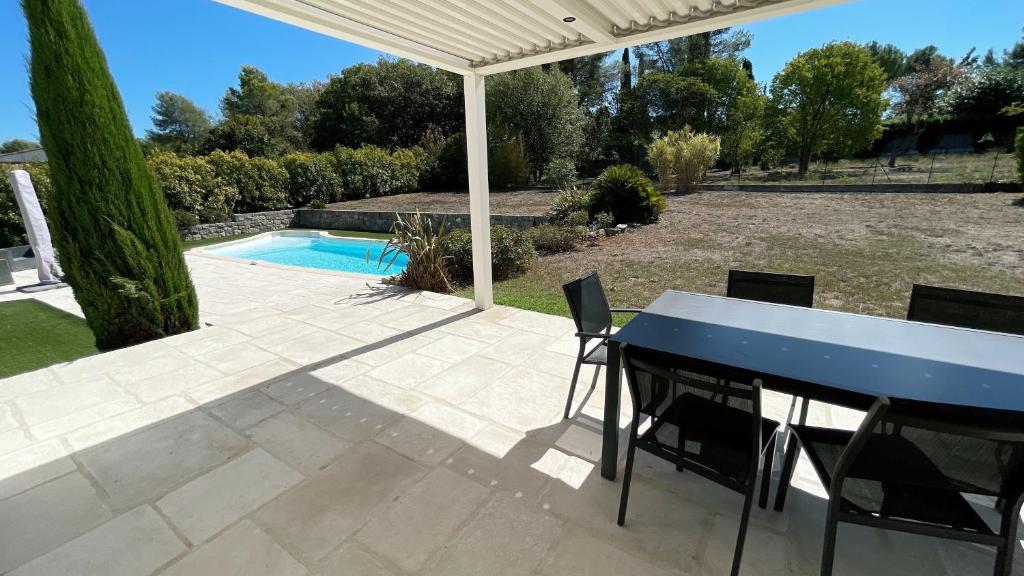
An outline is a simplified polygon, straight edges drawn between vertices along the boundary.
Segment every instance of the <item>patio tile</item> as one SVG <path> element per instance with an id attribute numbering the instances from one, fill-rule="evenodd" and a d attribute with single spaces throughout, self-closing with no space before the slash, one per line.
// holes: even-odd
<path id="1" fill-rule="evenodd" d="M 222 399 L 240 391 L 256 386 L 260 386 L 283 375 L 295 370 L 297 366 L 282 359 L 277 359 L 246 369 L 212 382 L 204 386 L 189 391 L 189 396 L 200 403 L 206 403 Z"/>
<path id="2" fill-rule="evenodd" d="M 617 548 L 612 540 L 601 540 L 576 529 L 570 529 L 566 535 L 561 538 L 553 553 L 547 558 L 537 572 L 538 576 L 562 576 L 566 574 L 585 574 L 589 576 L 670 576 L 680 573 L 659 567 L 638 556 L 628 553 Z M 713 574 L 726 574 L 727 570 Z"/>
<path id="3" fill-rule="evenodd" d="M 375 343 L 399 334 L 399 330 L 380 325 L 375 320 L 350 323 L 333 324 L 331 327 L 322 326 L 341 333 L 347 336 L 365 343 Z M 340 316 L 344 317 L 344 312 L 339 312 Z"/>
<path id="4" fill-rule="evenodd" d="M 0 434 L 0 456 L 2 456 L 30 445 L 32 441 L 22 429 L 13 429 Z"/>
<path id="5" fill-rule="evenodd" d="M 132 385 L 141 390 L 140 399 L 147 400 L 143 395 L 147 393 L 159 393 L 164 386 L 173 387 L 181 386 L 180 381 L 199 383 L 224 375 L 168 346 L 166 346 L 145 359 L 108 370 L 107 374 L 114 380 L 125 387 Z M 144 382 L 153 378 L 154 383 L 147 386 Z"/>
<path id="6" fill-rule="evenodd" d="M 249 343 L 241 343 L 215 350 L 196 356 L 197 360 L 212 367 L 225 374 L 234 374 L 279 358 L 272 353 Z"/>
<path id="7" fill-rule="evenodd" d="M 10 576 L 20 576 L 64 574 L 106 576 L 131 576 L 150 573 L 186 550 L 184 545 L 151 507 L 141 506 L 110 521 L 32 561 L 11 573 Z"/>
<path id="8" fill-rule="evenodd" d="M 497 343 L 516 332 L 516 329 L 496 323 L 491 321 L 479 319 L 479 316 L 474 316 L 469 318 L 451 323 L 441 328 L 443 332 L 477 340 L 491 344 Z"/>
<path id="9" fill-rule="evenodd" d="M 466 359 L 487 346 L 487 343 L 472 339 L 454 335 L 447 335 L 421 348 L 417 353 L 451 363 L 456 363 Z"/>
<path id="10" fill-rule="evenodd" d="M 236 430 L 243 430 L 285 409 L 284 405 L 276 401 L 259 391 L 252 391 L 227 400 L 210 407 L 209 411 L 228 425 Z"/>
<path id="11" fill-rule="evenodd" d="M 31 426 L 66 416 L 90 407 L 112 401 L 132 398 L 105 375 L 98 374 L 85 381 L 54 387 L 18 398 L 14 401 L 26 423 Z"/>
<path id="12" fill-rule="evenodd" d="M 562 532 L 561 522 L 549 515 L 533 509 L 521 501 L 499 494 L 463 529 L 461 533 L 423 573 L 451 576 L 486 574 L 490 576 L 514 576 L 531 574 Z"/>
<path id="13" fill-rule="evenodd" d="M 742 560 L 742 573 L 754 576 L 788 576 L 789 570 L 787 555 L 788 543 L 785 537 L 766 529 L 757 523 L 751 522 L 748 527 Z M 722 574 L 730 573 L 739 526 L 739 515 L 716 514 L 706 535 L 708 542 L 702 557 L 702 564 L 709 573 Z"/>
<path id="14" fill-rule="evenodd" d="M 67 455 L 65 448 L 56 440 L 50 440 L 9 453 L 0 459 L 0 499 L 4 499 L 29 489 L 37 485 L 75 470 L 75 464 Z"/>
<path id="15" fill-rule="evenodd" d="M 0 432 L 4 432 L 19 427 L 19 423 L 15 418 L 12 408 L 6 404 L 0 404 Z"/>
<path id="16" fill-rule="evenodd" d="M 73 449 L 80 450 L 144 428 L 150 427 L 168 419 L 194 409 L 196 405 L 182 397 L 171 397 L 145 406 L 110 417 L 67 434 L 66 439 Z"/>
<path id="17" fill-rule="evenodd" d="M 321 470 L 334 460 L 351 445 L 303 419 L 288 412 L 283 412 L 266 419 L 246 431 L 246 435 L 269 452 L 305 475 L 311 475 Z"/>
<path id="18" fill-rule="evenodd" d="M 466 412 L 438 402 L 432 402 L 421 407 L 411 414 L 412 417 L 454 437 L 463 440 L 468 440 L 481 431 L 488 424 L 483 420 Z"/>
<path id="19" fill-rule="evenodd" d="M 143 378 L 127 378 L 115 376 L 124 389 L 144 402 L 151 402 L 182 393 L 189 389 L 198 387 L 209 382 L 222 378 L 224 374 L 204 364 L 183 356 L 170 362 L 162 368 L 159 374 Z"/>
<path id="20" fill-rule="evenodd" d="M 444 460 L 462 445 L 462 441 L 446 433 L 421 422 L 413 418 L 405 417 L 376 436 L 376 441 L 416 461 L 426 465 L 436 465 Z"/>
<path id="21" fill-rule="evenodd" d="M 116 508 L 127 508 L 163 495 L 180 484 L 233 458 L 246 450 L 248 441 L 203 413 L 194 411 L 163 422 L 155 426 L 127 436 L 120 436 L 79 452 L 77 457 L 107 492 Z"/>
<path id="22" fill-rule="evenodd" d="M 0 401 L 6 401 L 42 391 L 63 384 L 52 369 L 47 368 L 10 377 L 0 380 Z"/>
<path id="23" fill-rule="evenodd" d="M 518 329 L 516 333 L 480 351 L 478 355 L 507 363 L 513 365 L 518 365 L 527 361 L 539 351 L 551 345 L 556 340 L 551 336 Z"/>
<path id="24" fill-rule="evenodd" d="M 479 356 L 474 356 L 441 372 L 428 380 L 417 386 L 417 390 L 427 393 L 456 405 L 461 403 L 485 387 L 496 378 L 507 372 L 511 368 L 506 364 Z"/>
<path id="25" fill-rule="evenodd" d="M 337 356 L 357 348 L 363 344 L 357 340 L 322 330 L 317 331 L 275 346 L 264 346 L 260 339 L 255 340 L 260 345 L 278 355 L 301 365 L 309 364 Z"/>
<path id="26" fill-rule="evenodd" d="M 341 438 L 353 442 L 370 439 L 399 418 L 400 414 L 344 390 L 334 388 L 308 399 L 296 406 L 296 412 Z"/>
<path id="27" fill-rule="evenodd" d="M 277 498 L 255 513 L 254 518 L 261 526 L 289 549 L 296 552 L 300 561 L 315 562 L 323 558 L 338 544 L 360 528 L 368 519 L 377 515 L 379 510 L 423 475 L 424 470 L 410 461 L 379 445 L 366 443 L 347 451 L 340 460 Z"/>
<path id="28" fill-rule="evenodd" d="M 528 431 L 561 422 L 565 390 L 555 386 L 556 382 L 551 376 L 531 369 L 519 367 L 510 371 L 469 399 L 461 404 L 462 408 L 518 430 Z"/>
<path id="29" fill-rule="evenodd" d="M 386 326 L 403 331 L 415 330 L 441 323 L 455 314 L 451 311 L 414 304 L 393 312 L 389 312 L 377 317 L 377 321 Z"/>
<path id="30" fill-rule="evenodd" d="M 572 320 L 567 318 L 559 317 L 527 310 L 520 310 L 499 321 L 500 324 L 517 329 L 530 331 L 545 335 L 558 334 L 564 333 L 573 328 Z"/>
<path id="31" fill-rule="evenodd" d="M 365 349 L 357 354 L 353 354 L 352 358 L 364 363 L 374 366 L 380 366 L 388 363 L 403 355 L 413 352 L 425 345 L 433 341 L 432 339 L 420 334 L 416 335 L 402 335 L 396 340 L 385 345 L 376 346 L 371 349 Z"/>
<path id="32" fill-rule="evenodd" d="M 310 373 L 303 371 L 278 379 L 261 389 L 263 393 L 286 405 L 293 405 L 308 399 L 327 390 L 334 388 L 332 384 Z"/>
<path id="33" fill-rule="evenodd" d="M 569 356 L 544 349 L 538 351 L 524 364 L 531 368 L 550 374 L 560 381 L 565 382 L 567 392 L 575 365 L 575 355 Z M 579 377 L 577 390 L 589 386 L 593 380 L 594 374 L 598 367 L 591 365 L 582 365 Z"/>
<path id="34" fill-rule="evenodd" d="M 51 420 L 30 428 L 33 435 L 39 439 L 45 439 L 69 433 L 94 423 L 103 421 L 142 406 L 140 402 L 132 398 L 124 397 L 74 412 L 62 417 Z"/>
<path id="35" fill-rule="evenodd" d="M 404 388 L 413 388 L 420 383 L 450 367 L 452 362 L 429 357 L 418 352 L 396 358 L 390 362 L 376 368 L 367 374 L 371 377 Z"/>
<path id="36" fill-rule="evenodd" d="M 341 387 L 349 392 L 378 406 L 399 414 L 409 414 L 429 402 L 428 397 L 418 392 L 399 387 L 365 376 L 359 376 L 343 383 Z"/>
<path id="37" fill-rule="evenodd" d="M 344 359 L 331 363 L 312 372 L 313 376 L 327 383 L 338 385 L 367 372 L 373 368 L 371 365 L 352 359 Z"/>
<path id="38" fill-rule="evenodd" d="M 189 356 L 195 356 L 249 340 L 249 336 L 238 331 L 219 326 L 212 326 L 164 339 L 166 344 Z"/>
<path id="39" fill-rule="evenodd" d="M 94 488 L 85 477 L 75 472 L 6 500 L 0 501 L 0 561 L 0 573 L 4 573 L 88 531 L 111 517 L 111 513 L 98 496 Z"/>
<path id="40" fill-rule="evenodd" d="M 445 467 L 483 486 L 505 492 L 515 498 L 533 502 L 539 501 L 552 477 L 531 466 L 547 451 L 545 447 L 500 429 L 488 428 L 472 439 L 468 445 L 463 447 L 444 462 Z"/>
<path id="41" fill-rule="evenodd" d="M 565 452 L 592 462 L 597 462 L 601 456 L 603 438 L 601 433 L 588 427 L 577 424 L 569 425 L 555 443 L 556 447 Z"/>
<path id="42" fill-rule="evenodd" d="M 186 484 L 159 500 L 157 506 L 192 543 L 201 543 L 224 528 L 302 480 L 302 475 L 261 449 L 257 448 Z"/>
<path id="43" fill-rule="evenodd" d="M 443 468 L 439 468 L 430 473 L 420 482 L 404 493 L 387 510 L 371 519 L 367 526 L 356 535 L 356 539 L 368 549 L 389 560 L 407 572 L 415 572 L 438 550 L 448 542 L 462 523 L 487 499 L 490 491 Z"/>
<path id="44" fill-rule="evenodd" d="M 302 576 L 307 570 L 251 521 L 243 520 L 206 544 L 198 548 L 163 572 L 161 576 Z"/>
<path id="45" fill-rule="evenodd" d="M 223 322 L 223 325 L 248 336 L 254 337 L 273 332 L 279 331 L 299 324 L 299 321 L 267 311 L 262 311 L 265 313 L 259 314 L 242 314 L 235 318 Z"/>
<path id="46" fill-rule="evenodd" d="M 347 544 L 340 547 L 325 558 L 311 574 L 315 576 L 397 576 L 393 572 L 384 567 L 381 562 L 368 553 L 353 545 Z"/>

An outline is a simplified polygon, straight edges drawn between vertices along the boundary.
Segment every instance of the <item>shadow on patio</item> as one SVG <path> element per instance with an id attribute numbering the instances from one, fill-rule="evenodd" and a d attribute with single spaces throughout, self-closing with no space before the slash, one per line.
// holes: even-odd
<path id="1" fill-rule="evenodd" d="M 571 327 L 565 319 L 502 308 L 476 314 L 459 300 L 365 286 L 348 296 L 263 317 L 228 318 L 218 326 L 0 382 L 0 424 L 0 449 L 24 442 L 0 460 L 0 573 L 23 574 L 535 574 L 725 574 L 730 563 L 742 497 L 639 452 L 626 527 L 614 524 L 621 484 L 600 478 L 599 465 L 603 378 L 594 378 L 595 391 L 579 395 L 573 420 L 559 418 L 571 371 Z M 990 574 L 992 554 L 985 548 L 852 526 L 841 527 L 836 574 Z M 825 506 L 812 474 L 799 471 L 784 514 L 755 509 L 744 558 L 744 574 L 816 574 Z M 785 397 L 768 405 L 788 408 Z M 322 326 L 334 326 L 327 341 Z"/>

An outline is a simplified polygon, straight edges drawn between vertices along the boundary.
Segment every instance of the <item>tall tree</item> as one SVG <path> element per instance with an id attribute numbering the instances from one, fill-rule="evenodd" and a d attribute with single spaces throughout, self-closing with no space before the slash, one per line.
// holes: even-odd
<path id="1" fill-rule="evenodd" d="M 617 77 L 615 65 L 609 66 L 606 62 L 610 53 L 603 53 L 565 60 L 558 62 L 558 67 L 571 81 L 577 93 L 579 104 L 587 110 L 596 110 L 606 104 L 611 85 Z"/>
<path id="2" fill-rule="evenodd" d="M 152 109 L 153 114 L 151 118 L 154 128 L 147 131 L 147 138 L 159 147 L 180 153 L 191 154 L 197 151 L 212 127 L 212 122 L 208 114 L 185 96 L 167 91 L 161 91 L 156 94 L 156 103 Z"/>
<path id="3" fill-rule="evenodd" d="M 239 86 L 228 88 L 220 104 L 224 119 L 211 131 L 205 146 L 206 150 L 220 149 L 228 151 L 240 150 L 251 156 L 277 156 L 288 152 L 307 149 L 308 145 L 300 129 L 298 104 L 294 90 L 285 85 L 270 80 L 265 73 L 253 66 L 243 66 L 238 76 Z"/>
<path id="4" fill-rule="evenodd" d="M 1017 70 L 1024 70 L 1024 36 L 1009 49 L 1004 51 L 1003 63 L 1010 68 Z"/>
<path id="5" fill-rule="evenodd" d="M 39 146 L 38 142 L 20 139 L 11 139 L 0 144 L 0 154 L 7 153 L 16 152 L 38 148 Z"/>
<path id="6" fill-rule="evenodd" d="M 402 59 L 394 60 L 381 58 L 376 64 L 358 64 L 345 69 L 330 78 L 323 88 L 317 104 L 318 113 L 313 144 L 316 149 L 329 150 L 338 145 L 354 147 L 370 144 L 386 147 L 409 147 L 419 144 L 432 126 L 444 137 L 463 130 L 463 95 L 461 81 L 457 75 Z"/>
<path id="7" fill-rule="evenodd" d="M 575 162 L 582 140 L 585 115 L 577 102 L 576 95 L 568 78 L 556 69 L 546 72 L 538 66 L 490 76 L 488 80 L 487 101 L 488 124 L 492 127 L 501 127 L 509 134 L 521 134 L 533 177 L 539 182 L 543 177 L 545 168 L 553 159 L 568 159 Z"/>
<path id="8" fill-rule="evenodd" d="M 42 144 L 47 149 L 53 191 L 48 199 L 49 216 L 60 233 L 54 237 L 66 277 L 102 350 L 121 347 L 193 329 L 198 326 L 197 299 L 184 259 L 174 222 L 130 128 L 124 107 L 88 18 L 79 0 L 23 0 L 22 5 L 27 19 L 31 49 L 30 76 Z"/>
<path id="9" fill-rule="evenodd" d="M 750 47 L 752 40 L 752 35 L 749 31 L 742 29 L 726 28 L 638 46 L 636 52 L 652 62 L 655 68 L 664 72 L 672 72 L 686 64 L 697 64 L 712 58 L 742 59 L 742 53 Z"/>
<path id="10" fill-rule="evenodd" d="M 773 80 L 771 90 L 772 103 L 782 112 L 781 118 L 790 141 L 799 152 L 799 173 L 806 174 L 812 154 L 824 152 L 851 153 L 869 145 L 881 134 L 881 116 L 888 103 L 882 96 L 885 85 L 885 74 L 865 48 L 851 42 L 837 42 L 802 53 L 789 62 Z"/>
<path id="11" fill-rule="evenodd" d="M 871 55 L 875 62 L 882 69 L 886 76 L 887 81 L 891 83 L 905 74 L 907 70 L 907 56 L 905 52 L 893 44 L 887 44 L 883 45 L 875 41 L 871 41 L 864 46 Z"/>

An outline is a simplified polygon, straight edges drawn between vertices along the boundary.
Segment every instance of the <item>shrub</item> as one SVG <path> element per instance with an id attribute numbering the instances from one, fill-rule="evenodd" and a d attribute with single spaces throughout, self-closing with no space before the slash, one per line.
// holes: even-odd
<path id="1" fill-rule="evenodd" d="M 612 227 L 614 224 L 614 215 L 609 212 L 600 212 L 594 215 L 594 219 L 595 227 L 598 229 L 604 229 Z"/>
<path id="2" fill-rule="evenodd" d="M 187 211 L 194 215 L 202 222 L 218 222 L 227 220 L 238 198 L 237 190 L 216 177 L 210 164 L 202 157 L 180 156 L 169 152 L 155 151 L 149 155 L 147 162 L 158 182 L 171 211 Z"/>
<path id="3" fill-rule="evenodd" d="M 61 232 L 53 236 L 65 274 L 100 349 L 117 348 L 198 328 L 198 302 L 184 259 L 173 218 L 131 130 L 124 107 L 84 9 L 77 0 L 27 0 L 22 3 L 28 24 L 31 52 L 31 86 L 42 145 L 47 151 L 54 190 L 47 204 L 54 227 Z M 70 105 L 67 96 L 73 94 L 80 105 Z"/>
<path id="4" fill-rule="evenodd" d="M 562 190 L 553 201 L 549 210 L 548 215 L 552 220 L 559 222 L 565 221 L 571 213 L 581 211 L 590 213 L 593 200 L 593 193 L 591 189 L 586 188 L 571 187 Z"/>
<path id="5" fill-rule="evenodd" d="M 499 281 L 515 277 L 524 273 L 535 260 L 537 255 L 530 238 L 526 233 L 503 225 L 496 225 L 491 227 L 492 278 Z M 442 243 L 444 252 L 452 279 L 459 284 L 471 284 L 473 279 L 472 262 L 472 238 L 471 231 L 467 229 L 455 229 L 445 236 Z"/>
<path id="6" fill-rule="evenodd" d="M 318 201 L 324 204 L 339 200 L 341 196 L 342 186 L 340 178 L 336 175 L 332 156 L 327 154 L 295 153 L 283 157 L 280 162 L 287 173 L 287 200 L 289 205 L 293 207 L 301 207 L 310 205 L 313 201 Z"/>
<path id="7" fill-rule="evenodd" d="M 238 198 L 233 211 L 240 213 L 257 212 L 282 209 L 288 207 L 287 196 L 288 172 L 275 161 L 259 157 L 250 158 L 242 152 L 236 151 L 228 153 L 219 150 L 207 155 L 206 160 L 213 170 L 215 176 L 227 190 L 233 189 L 237 191 Z"/>
<path id="8" fill-rule="evenodd" d="M 309 208 L 314 209 L 326 209 L 326 204 L 323 200 L 319 199 L 313 199 L 308 205 Z"/>
<path id="9" fill-rule="evenodd" d="M 568 226 L 577 227 L 586 227 L 589 222 L 589 217 L 587 211 L 579 210 L 570 213 L 565 219 L 563 223 Z"/>
<path id="10" fill-rule="evenodd" d="M 466 142 L 464 133 L 453 134 L 445 138 L 438 130 L 430 130 L 424 137 L 420 147 L 422 172 L 419 185 L 425 190 L 465 190 L 468 185 L 466 150 Z"/>
<path id="11" fill-rule="evenodd" d="M 516 137 L 494 144 L 490 148 L 488 159 L 488 169 L 489 183 L 493 188 L 498 189 L 521 187 L 526 184 L 529 176 L 529 163 L 524 150 L 521 138 Z"/>
<path id="12" fill-rule="evenodd" d="M 561 189 L 574 184 L 577 179 L 577 173 L 575 163 L 571 158 L 555 158 L 545 167 L 545 179 L 554 186 Z"/>
<path id="13" fill-rule="evenodd" d="M 444 293 L 452 292 L 452 287 L 446 262 L 443 243 L 446 236 L 446 223 L 442 221 L 435 232 L 430 218 L 417 213 L 407 217 L 396 213 L 396 220 L 392 227 L 393 238 L 389 240 L 378 260 L 378 265 L 385 265 L 385 270 L 391 265 L 400 253 L 405 253 L 408 258 L 407 268 L 392 280 L 395 284 L 409 288 Z"/>
<path id="14" fill-rule="evenodd" d="M 581 232 L 578 227 L 559 224 L 546 224 L 529 229 L 529 235 L 536 251 L 542 254 L 555 254 L 574 250 L 582 236 Z"/>
<path id="15" fill-rule="evenodd" d="M 1024 127 L 1019 127 L 1017 130 L 1015 142 L 1015 152 L 1017 160 L 1017 165 L 1018 175 L 1023 184 L 1024 182 Z"/>
<path id="16" fill-rule="evenodd" d="M 407 150 L 399 150 L 393 154 L 382 148 L 375 146 L 365 146 L 358 149 L 339 147 L 333 153 L 334 170 L 340 180 L 344 198 L 349 199 L 368 198 L 398 194 L 411 191 L 416 188 L 421 168 L 421 160 L 415 151 Z"/>
<path id="17" fill-rule="evenodd" d="M 719 138 L 705 133 L 695 133 L 685 126 L 682 130 L 668 132 L 665 136 L 654 141 L 648 146 L 648 158 L 657 173 L 660 187 L 666 190 L 673 190 L 677 192 L 687 192 L 704 180 L 708 171 L 714 164 L 720 153 L 721 145 Z"/>
<path id="18" fill-rule="evenodd" d="M 614 214 L 616 223 L 639 223 L 644 224 L 657 221 L 665 206 L 664 200 L 639 168 L 627 164 L 609 167 L 595 180 L 593 202 L 591 206 L 591 213 L 609 212 Z"/>
<path id="19" fill-rule="evenodd" d="M 171 211 L 175 220 L 176 226 L 179 231 L 184 231 L 198 224 L 199 220 L 197 216 L 191 212 L 181 209 L 175 209 Z"/>

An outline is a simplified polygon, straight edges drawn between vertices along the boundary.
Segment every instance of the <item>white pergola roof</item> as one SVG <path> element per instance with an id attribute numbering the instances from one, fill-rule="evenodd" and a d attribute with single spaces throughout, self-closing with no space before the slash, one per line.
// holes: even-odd
<path id="1" fill-rule="evenodd" d="M 714 30 L 845 1 L 841 0 L 215 0 L 237 8 L 453 72 L 464 76 L 468 176 L 473 256 L 474 296 L 478 309 L 493 307 L 485 95 L 486 75 Z"/>
<path id="2" fill-rule="evenodd" d="M 216 0 L 244 10 L 462 74 L 473 72 L 484 75 L 737 25 L 843 1 L 839 0 Z"/>

